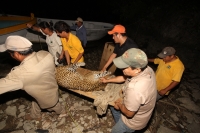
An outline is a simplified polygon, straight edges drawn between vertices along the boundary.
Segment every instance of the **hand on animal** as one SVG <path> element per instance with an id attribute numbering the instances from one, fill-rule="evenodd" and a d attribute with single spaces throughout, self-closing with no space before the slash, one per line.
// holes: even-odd
<path id="1" fill-rule="evenodd" d="M 107 79 L 103 77 L 99 79 L 101 80 L 100 81 L 103 83 L 107 83 Z"/>

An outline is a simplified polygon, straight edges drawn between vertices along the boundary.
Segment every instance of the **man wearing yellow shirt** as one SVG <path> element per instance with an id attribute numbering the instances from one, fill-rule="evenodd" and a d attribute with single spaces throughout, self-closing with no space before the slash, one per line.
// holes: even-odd
<path id="1" fill-rule="evenodd" d="M 170 90 L 171 90 L 176 86 L 178 85 L 180 81 L 185 68 L 184 67 L 184 66 L 180 59 L 175 54 L 176 51 L 175 50 L 173 47 L 165 47 L 162 51 L 162 52 L 158 54 L 158 56 L 159 58 L 152 59 L 148 59 L 149 62 L 154 62 L 154 64 L 158 64 L 158 66 L 156 72 L 156 78 L 158 94 L 157 95 L 157 100 L 161 99 L 164 96 L 169 94 Z"/>
<path id="2" fill-rule="evenodd" d="M 55 23 L 54 28 L 58 36 L 61 37 L 61 41 L 63 46 L 63 50 L 61 54 L 60 59 L 62 59 L 64 55 L 65 55 L 67 62 L 68 66 L 70 64 L 74 64 L 78 62 L 84 62 L 84 56 L 83 58 L 84 51 L 83 46 L 82 48 L 81 42 L 76 35 L 73 35 L 70 31 L 70 27 L 66 22 L 62 21 L 59 21 Z"/>

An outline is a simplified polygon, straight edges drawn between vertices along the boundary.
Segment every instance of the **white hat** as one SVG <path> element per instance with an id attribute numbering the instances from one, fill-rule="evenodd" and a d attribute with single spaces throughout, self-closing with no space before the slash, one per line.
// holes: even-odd
<path id="1" fill-rule="evenodd" d="M 23 51 L 27 50 L 31 48 L 32 44 L 29 40 L 21 36 L 14 35 L 12 36 L 8 36 L 5 42 L 5 44 L 0 44 L 0 52 L 3 52 L 7 50 L 16 51 Z"/>
<path id="2" fill-rule="evenodd" d="M 79 16 L 75 22 L 83 22 L 83 19 L 81 18 Z"/>

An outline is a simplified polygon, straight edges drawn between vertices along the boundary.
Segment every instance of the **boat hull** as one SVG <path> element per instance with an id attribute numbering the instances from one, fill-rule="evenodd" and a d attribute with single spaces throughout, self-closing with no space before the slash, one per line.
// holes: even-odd
<path id="1" fill-rule="evenodd" d="M 98 40 L 102 38 L 107 35 L 107 31 L 113 28 L 114 25 L 109 23 L 100 22 L 88 21 L 84 21 L 84 26 L 86 27 L 87 33 L 87 41 L 93 41 Z M 37 34 L 30 32 L 28 32 L 26 36 L 30 41 L 35 42 L 45 42 L 45 39 L 41 36 Z M 58 19 L 55 19 L 41 18 L 37 18 L 37 22 L 39 23 L 43 21 L 49 22 L 53 22 L 54 25 L 57 21 L 61 21 Z M 76 23 L 75 22 L 74 20 L 61 20 L 62 21 L 66 22 L 69 26 L 71 26 Z M 70 31 L 74 34 L 76 34 L 76 31 Z"/>
<path id="2" fill-rule="evenodd" d="M 21 36 L 26 37 L 27 31 L 26 29 L 22 29 L 22 30 L 17 31 L 6 34 L 0 36 L 0 45 L 5 43 L 5 39 L 6 40 L 8 36 L 14 35 L 18 35 Z"/>
<path id="3" fill-rule="evenodd" d="M 24 16 L 9 15 L 5 16 L 0 16 L 0 44 L 4 44 L 7 37 L 11 35 L 17 35 L 21 36 L 26 37 L 27 31 L 28 33 L 27 29 L 27 26 L 25 26 L 29 23 L 34 24 L 37 22 L 37 18 L 34 17 L 34 13 L 33 15 L 32 13 L 30 17 Z"/>

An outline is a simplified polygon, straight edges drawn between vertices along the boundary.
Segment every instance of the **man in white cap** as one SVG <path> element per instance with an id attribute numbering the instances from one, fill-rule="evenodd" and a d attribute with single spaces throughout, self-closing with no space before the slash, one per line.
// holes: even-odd
<path id="1" fill-rule="evenodd" d="M 49 52 L 45 51 L 42 51 L 34 52 L 32 48 L 32 44 L 30 41 L 23 37 L 19 36 L 15 35 L 17 36 L 10 36 L 6 38 L 5 44 L 0 45 L 0 52 L 4 52 L 5 51 L 9 52 L 12 57 L 20 62 L 21 62 L 19 66 L 14 67 L 11 71 L 5 78 L 1 78 L 0 81 L 0 94 L 21 89 L 25 91 L 36 100 L 32 101 L 32 106 L 30 114 L 25 116 L 29 116 L 34 119 L 42 117 L 41 116 L 41 109 L 46 109 L 49 111 L 54 111 L 61 116 L 65 115 L 65 110 L 61 105 L 59 102 L 58 95 L 58 86 L 55 77 L 55 69 L 54 60 L 52 56 Z"/>
<path id="2" fill-rule="evenodd" d="M 178 85 L 180 81 L 185 68 L 184 67 L 184 66 L 180 59 L 175 54 L 176 50 L 172 47 L 165 47 L 162 51 L 162 52 L 158 54 L 158 56 L 159 58 L 152 59 L 148 59 L 149 62 L 154 62 L 154 64 L 158 64 L 158 67 L 156 71 L 156 77 L 158 94 L 157 95 L 157 100 L 161 99 L 163 96 L 168 95 L 170 91 Z"/>
<path id="3" fill-rule="evenodd" d="M 83 19 L 79 17 L 78 17 L 76 21 L 75 19 L 76 25 L 74 25 L 70 27 L 72 30 L 76 30 L 76 35 L 80 40 L 83 47 L 86 47 L 87 41 L 87 32 L 85 26 L 83 24 Z"/>
<path id="4" fill-rule="evenodd" d="M 105 83 L 114 82 L 118 83 L 125 82 L 123 87 L 122 88 L 122 92 L 123 97 L 115 101 L 114 109 L 113 107 L 110 108 L 116 123 L 112 129 L 111 133 L 116 133 L 133 132 L 136 130 L 140 130 L 144 128 L 147 124 L 151 116 L 155 106 L 156 100 L 157 91 L 156 88 L 156 83 L 154 71 L 148 66 L 147 65 L 148 62 L 146 54 L 141 50 L 136 48 L 132 48 L 128 50 L 120 57 L 114 59 L 113 61 L 117 68 L 119 68 L 123 70 L 124 76 L 119 76 L 109 79 L 102 78 L 101 80 Z"/>
<path id="5" fill-rule="evenodd" d="M 113 61 L 113 59 L 120 56 L 127 50 L 131 48 L 138 48 L 138 45 L 130 38 L 126 35 L 126 30 L 124 26 L 120 24 L 116 25 L 115 25 L 113 29 L 110 31 L 108 31 L 108 34 L 113 36 L 113 39 L 116 44 L 115 45 L 113 53 L 111 55 L 104 66 L 101 71 L 106 71 L 106 69 L 110 66 Z M 117 75 L 121 75 L 124 73 L 119 69 L 117 68 L 114 73 L 114 75 L 119 76 Z"/>

